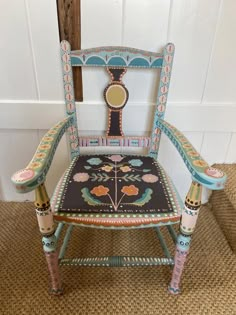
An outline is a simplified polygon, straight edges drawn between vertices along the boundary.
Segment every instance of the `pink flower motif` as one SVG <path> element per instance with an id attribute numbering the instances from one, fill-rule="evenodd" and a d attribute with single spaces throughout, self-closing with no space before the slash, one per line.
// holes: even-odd
<path id="1" fill-rule="evenodd" d="M 123 157 L 120 155 L 113 155 L 108 158 L 114 162 L 119 162 L 123 160 Z"/>
<path id="2" fill-rule="evenodd" d="M 142 178 L 144 182 L 153 183 L 158 181 L 158 177 L 152 174 L 146 174 L 142 176 Z"/>
<path id="3" fill-rule="evenodd" d="M 29 169 L 25 169 L 21 170 L 15 173 L 12 178 L 15 182 L 22 182 L 30 179 L 33 178 L 34 174 L 35 174 L 33 170 Z"/>
<path id="4" fill-rule="evenodd" d="M 210 167 L 206 169 L 205 172 L 208 176 L 215 178 L 220 178 L 224 176 L 224 173 L 221 171 L 215 168 L 211 167 Z"/>
<path id="5" fill-rule="evenodd" d="M 84 182 L 88 181 L 89 177 L 89 174 L 87 173 L 76 173 L 73 177 L 74 181 L 79 182 Z"/>

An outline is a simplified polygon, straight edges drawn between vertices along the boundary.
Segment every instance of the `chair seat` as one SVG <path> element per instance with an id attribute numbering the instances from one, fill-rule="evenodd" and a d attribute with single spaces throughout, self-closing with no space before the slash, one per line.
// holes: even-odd
<path id="1" fill-rule="evenodd" d="M 59 182 L 54 193 L 51 203 L 56 221 L 61 221 L 84 225 L 92 225 L 98 227 L 137 227 L 141 225 L 148 227 L 153 225 L 168 224 L 179 222 L 183 204 L 172 182 L 158 162 L 152 158 L 147 156 L 127 155 L 81 155 L 73 159 L 69 167 Z"/>

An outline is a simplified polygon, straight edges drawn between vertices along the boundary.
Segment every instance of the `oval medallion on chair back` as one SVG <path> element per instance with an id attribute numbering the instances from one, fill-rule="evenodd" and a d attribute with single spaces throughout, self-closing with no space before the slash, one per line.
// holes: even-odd
<path id="1" fill-rule="evenodd" d="M 94 48 L 75 51 L 70 51 L 70 44 L 66 41 L 62 41 L 61 44 L 63 73 L 66 108 L 67 114 L 73 117 L 74 123 L 69 131 L 71 140 L 70 146 L 72 157 L 79 154 L 77 143 L 81 146 L 121 146 L 144 147 L 149 147 L 149 156 L 156 158 L 158 152 L 161 132 L 158 126 L 158 119 L 164 117 L 166 106 L 172 67 L 174 52 L 174 46 L 171 42 L 165 46 L 162 53 L 158 53 L 126 47 L 111 46 Z M 73 79 L 71 69 L 72 66 L 91 67 L 104 67 L 110 76 L 111 80 L 104 90 L 104 97 L 108 112 L 108 118 L 106 130 L 106 134 L 102 136 L 85 136 L 77 138 L 77 129 L 76 110 L 73 93 Z M 121 80 L 128 68 L 133 68 L 160 69 L 161 73 L 160 78 L 154 115 L 151 134 L 148 136 L 133 136 L 125 135 L 122 128 L 122 118 L 123 108 L 125 107 L 129 97 L 129 93 L 127 88 Z M 135 119 L 134 115 L 131 119 Z"/>

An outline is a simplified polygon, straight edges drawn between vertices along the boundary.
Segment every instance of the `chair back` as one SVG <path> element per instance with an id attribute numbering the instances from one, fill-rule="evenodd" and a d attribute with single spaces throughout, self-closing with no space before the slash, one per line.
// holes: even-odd
<path id="1" fill-rule="evenodd" d="M 115 46 L 99 47 L 88 49 L 72 51 L 69 42 L 63 40 L 61 43 L 61 54 L 66 112 L 68 115 L 73 117 L 73 122 L 68 131 L 70 144 L 71 156 L 73 157 L 79 155 L 79 146 L 118 146 L 149 147 L 149 155 L 155 158 L 157 157 L 161 133 L 158 127 L 158 119 L 164 117 L 166 106 L 174 54 L 174 44 L 168 43 L 164 48 L 162 53 L 151 52 L 132 48 Z M 104 88 L 104 99 L 108 112 L 108 118 L 106 132 L 103 136 L 78 136 L 78 131 L 73 81 L 72 67 L 104 67 L 111 79 Z M 122 124 L 122 112 L 128 101 L 129 96 L 129 92 L 122 79 L 129 68 L 146 69 L 160 69 L 160 79 L 159 83 L 151 133 L 150 136 L 126 136 L 123 131 Z"/>

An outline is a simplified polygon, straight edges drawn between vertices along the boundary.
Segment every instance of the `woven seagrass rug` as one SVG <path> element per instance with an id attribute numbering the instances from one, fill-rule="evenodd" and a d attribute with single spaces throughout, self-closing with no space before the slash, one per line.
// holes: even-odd
<path id="1" fill-rule="evenodd" d="M 65 293 L 60 297 L 55 297 L 48 295 L 48 276 L 45 262 L 41 246 L 41 241 L 34 212 L 32 203 L 9 203 L 1 202 L 0 208 L 0 314 L 12 314 L 17 315 L 26 314 L 49 315 L 58 314 L 82 315 L 91 314 L 97 315 L 114 314 L 172 314 L 184 315 L 203 314 L 209 315 L 223 314 L 227 315 L 236 314 L 236 257 L 232 252 L 212 213 L 206 206 L 202 207 L 199 219 L 192 243 L 191 249 L 182 282 L 182 294 L 177 297 L 167 294 L 167 286 L 170 280 L 171 274 L 170 268 L 166 266 L 153 267 L 116 268 L 94 267 L 62 267 L 62 273 Z M 74 229 L 67 256 L 128 255 L 162 255 L 155 233 L 152 229 L 127 231 L 107 231 L 82 228 Z"/>

